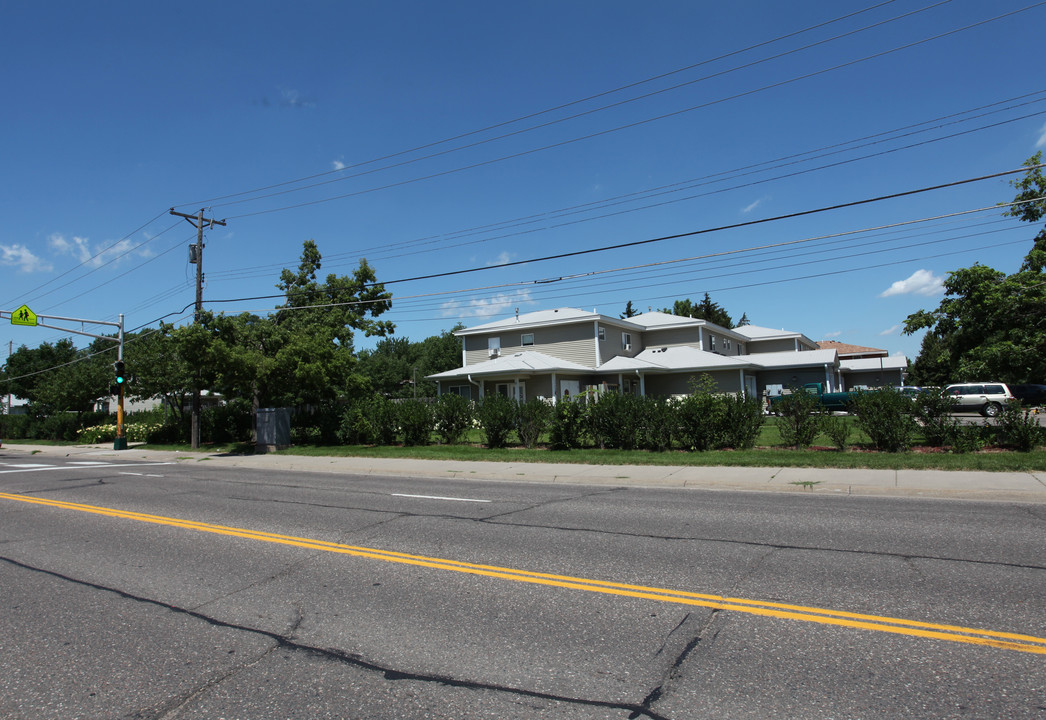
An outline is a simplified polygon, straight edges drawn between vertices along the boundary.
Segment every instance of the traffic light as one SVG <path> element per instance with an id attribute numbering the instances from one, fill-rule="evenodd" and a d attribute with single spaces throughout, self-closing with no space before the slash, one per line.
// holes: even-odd
<path id="1" fill-rule="evenodd" d="M 121 360 L 114 363 L 115 371 L 115 382 L 117 387 L 123 386 L 126 382 L 125 367 L 125 363 Z"/>

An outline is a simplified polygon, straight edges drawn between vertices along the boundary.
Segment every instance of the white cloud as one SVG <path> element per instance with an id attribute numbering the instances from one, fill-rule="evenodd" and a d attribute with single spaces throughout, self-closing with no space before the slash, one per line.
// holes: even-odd
<path id="1" fill-rule="evenodd" d="M 465 303 L 454 301 L 443 304 L 442 313 L 444 317 L 457 317 L 464 318 L 469 317 L 484 318 L 513 312 L 515 308 L 523 304 L 534 305 L 529 290 L 514 293 L 502 293 L 492 297 L 475 299 Z"/>
<path id="2" fill-rule="evenodd" d="M 879 336 L 885 336 L 894 335 L 899 330 L 901 326 L 897 324 L 879 333 Z"/>
<path id="3" fill-rule="evenodd" d="M 880 293 L 879 297 L 888 297 L 898 295 L 916 294 L 926 296 L 938 295 L 943 293 L 943 278 L 934 275 L 931 271 L 920 269 L 904 280 L 894 282 L 888 289 Z"/>
<path id="4" fill-rule="evenodd" d="M 342 170 L 346 168 L 346 164 L 340 160 L 335 160 L 331 163 L 334 170 Z"/>
<path id="5" fill-rule="evenodd" d="M 495 260 L 486 262 L 486 266 L 490 267 L 508 264 L 516 257 L 516 255 L 507 251 L 504 251 L 498 255 Z"/>
<path id="6" fill-rule="evenodd" d="M 842 331 L 834 331 L 823 334 L 823 338 L 828 339 L 838 337 L 842 335 Z"/>
<path id="7" fill-rule="evenodd" d="M 1040 130 L 1040 136 L 1035 146 L 1038 148 L 1046 147 L 1046 124 L 1044 124 Z"/>
<path id="8" fill-rule="evenodd" d="M 751 203 L 742 209 L 742 214 L 747 214 L 751 212 L 761 205 L 765 198 L 760 198 Z"/>
<path id="9" fill-rule="evenodd" d="M 47 239 L 51 250 L 57 254 L 71 256 L 81 263 L 93 268 L 112 263 L 117 263 L 133 255 L 139 257 L 151 257 L 153 253 L 146 248 L 136 245 L 129 239 L 122 240 L 111 246 L 102 249 L 92 248 L 88 238 L 73 236 L 71 240 L 58 233 L 54 233 Z"/>
<path id="10" fill-rule="evenodd" d="M 0 265 L 9 266 L 17 266 L 20 272 L 26 273 L 51 271 L 51 264 L 39 258 L 24 246 L 17 244 L 8 246 L 0 243 Z"/>

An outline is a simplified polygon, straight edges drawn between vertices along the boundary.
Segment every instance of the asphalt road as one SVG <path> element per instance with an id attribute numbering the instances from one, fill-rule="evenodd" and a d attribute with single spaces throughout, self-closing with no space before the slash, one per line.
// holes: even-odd
<path id="1" fill-rule="evenodd" d="M 78 456 L 0 462 L 0 718 L 622 718 L 1046 718 L 1046 506 L 1038 504 L 517 483 L 380 477 L 223 467 L 206 463 L 157 464 Z"/>

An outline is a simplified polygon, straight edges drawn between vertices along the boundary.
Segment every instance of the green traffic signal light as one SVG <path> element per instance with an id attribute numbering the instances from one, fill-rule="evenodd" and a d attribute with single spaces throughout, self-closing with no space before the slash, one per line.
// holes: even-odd
<path id="1" fill-rule="evenodd" d="M 126 382 L 124 361 L 118 361 L 114 363 L 115 369 L 115 381 L 117 385 L 122 385 Z"/>

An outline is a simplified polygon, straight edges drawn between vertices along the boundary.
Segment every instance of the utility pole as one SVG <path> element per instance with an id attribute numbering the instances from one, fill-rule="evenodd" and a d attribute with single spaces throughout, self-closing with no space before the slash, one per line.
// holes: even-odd
<path id="1" fill-rule="evenodd" d="M 202 268 L 203 246 L 203 231 L 205 224 L 209 227 L 216 225 L 225 226 L 227 222 L 204 218 L 204 210 L 200 209 L 196 215 L 192 215 L 178 212 L 171 208 L 170 214 L 176 216 L 183 217 L 197 228 L 197 241 L 195 246 L 190 246 L 190 262 L 197 264 L 196 281 L 196 293 L 194 323 L 199 323 L 202 312 L 203 294 L 203 272 Z M 191 445 L 192 449 L 198 449 L 200 444 L 201 389 L 200 384 L 201 370 L 197 368 L 197 381 L 194 385 L 192 402 L 191 419 Z"/>

